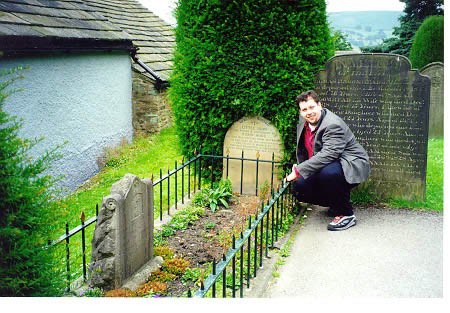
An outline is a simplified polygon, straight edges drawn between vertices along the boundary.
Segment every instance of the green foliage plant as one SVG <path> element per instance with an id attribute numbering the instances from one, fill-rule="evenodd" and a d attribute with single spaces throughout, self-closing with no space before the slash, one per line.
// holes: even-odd
<path id="1" fill-rule="evenodd" d="M 161 231 L 161 237 L 167 237 L 172 236 L 178 230 L 183 230 L 187 228 L 191 224 L 205 214 L 205 209 L 201 207 L 195 206 L 188 206 L 182 210 L 177 212 L 168 223 L 162 226 Z M 154 236 L 157 237 L 159 236 Z"/>
<path id="2" fill-rule="evenodd" d="M 216 223 L 212 221 L 209 221 L 205 223 L 205 228 L 209 230 L 214 228 L 216 225 Z"/>
<path id="3" fill-rule="evenodd" d="M 212 189 L 208 188 L 205 188 L 195 194 L 193 197 L 192 203 L 197 206 L 204 207 L 209 207 L 213 213 L 218 209 L 219 206 L 223 206 L 228 209 L 229 205 L 228 202 L 232 194 L 232 187 L 230 179 L 222 179 L 219 183 L 217 187 Z"/>
<path id="4" fill-rule="evenodd" d="M 429 16 L 422 24 L 417 31 L 411 49 L 409 58 L 412 64 L 413 68 L 421 69 L 424 66 L 432 62 L 444 62 L 444 16 Z"/>
<path id="5" fill-rule="evenodd" d="M 183 276 L 182 277 L 182 281 L 185 283 L 189 281 L 196 282 L 199 280 L 202 274 L 202 269 L 198 268 L 187 268 Z"/>
<path id="6" fill-rule="evenodd" d="M 4 109 L 5 100 L 14 92 L 11 84 L 20 77 L 18 70 L 11 70 L 0 74 L 0 282 L 0 296 L 46 296 L 57 295 L 61 290 L 61 282 L 64 283 L 60 272 L 54 269 L 56 261 L 54 257 L 52 248 L 46 248 L 47 242 L 54 233 L 54 217 L 58 214 L 53 202 L 57 194 L 57 190 L 54 186 L 55 179 L 45 173 L 52 161 L 59 157 L 54 149 L 34 158 L 30 157 L 30 150 L 39 143 L 40 139 L 22 139 L 19 134 L 22 123 L 15 118 L 10 116 Z"/>
<path id="7" fill-rule="evenodd" d="M 332 33 L 332 39 L 334 46 L 334 50 L 347 51 L 352 50 L 353 48 L 351 44 L 348 40 L 348 35 L 339 30 L 334 30 L 333 28 Z"/>
<path id="8" fill-rule="evenodd" d="M 287 153 L 294 156 L 295 150 L 295 129 L 298 118 L 298 110 L 295 104 L 295 97 L 301 92 L 314 87 L 315 76 L 333 53 L 333 46 L 327 21 L 325 0 L 293 1 L 281 0 L 215 1 L 179 0 L 175 13 L 177 20 L 174 68 L 169 91 L 183 154 L 189 156 L 201 147 L 202 153 L 210 153 L 221 154 L 226 132 L 232 124 L 245 116 L 258 115 L 270 120 L 280 131 Z"/>
<path id="9" fill-rule="evenodd" d="M 228 209 L 229 206 L 227 200 L 229 199 L 232 194 L 223 187 L 221 189 L 220 187 L 215 189 L 210 190 L 209 195 L 209 202 L 208 206 L 209 206 L 212 212 L 215 212 L 217 208 L 221 205 Z"/>

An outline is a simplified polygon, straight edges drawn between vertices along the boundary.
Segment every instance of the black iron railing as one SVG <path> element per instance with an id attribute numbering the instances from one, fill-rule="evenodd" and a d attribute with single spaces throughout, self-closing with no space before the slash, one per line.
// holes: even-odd
<path id="1" fill-rule="evenodd" d="M 256 159 L 245 158 L 242 150 L 241 157 L 219 156 L 212 154 L 198 154 L 179 166 L 175 160 L 175 168 L 172 170 L 168 169 L 167 174 L 163 176 L 163 170 L 160 168 L 159 178 L 155 180 L 153 174 L 151 178 L 153 183 L 154 197 L 154 213 L 158 212 L 159 219 L 162 221 L 165 209 L 170 216 L 172 206 L 176 211 L 179 200 L 178 196 L 181 194 L 181 202 L 183 205 L 186 197 L 190 198 L 192 194 L 201 189 L 205 182 L 209 180 L 212 187 L 216 179 L 216 175 L 214 175 L 215 161 L 219 159 L 225 160 L 222 170 L 225 172 L 225 177 L 229 177 L 229 164 L 230 160 L 238 160 L 241 162 L 240 173 L 240 194 L 243 190 L 244 166 L 244 162 L 256 162 L 255 195 L 258 195 L 259 167 L 260 163 L 271 163 L 271 181 L 270 186 L 271 194 L 275 194 L 274 189 L 275 166 L 281 163 L 274 160 L 274 154 L 272 154 L 272 160 L 260 160 L 258 154 Z M 73 271 L 72 267 L 81 268 L 83 281 L 87 280 L 87 265 L 89 261 L 86 256 L 90 250 L 90 245 L 86 248 L 86 229 L 90 226 L 96 223 L 99 209 L 96 203 L 96 216 L 89 218 L 86 222 L 84 212 L 82 212 L 80 219 L 80 225 L 69 231 L 69 222 L 65 226 L 65 234 L 61 235 L 58 239 L 48 243 L 51 248 L 65 242 L 65 268 L 67 275 L 67 291 L 71 290 L 71 284 L 74 280 L 72 275 L 80 275 L 77 270 Z M 79 258 L 81 249 L 81 265 L 79 261 L 74 267 L 70 246 L 72 237 L 81 232 L 81 241 L 77 255 Z M 202 161 L 209 160 L 211 164 L 209 167 L 210 173 L 209 177 L 203 177 L 202 170 Z M 280 190 L 280 195 L 286 194 L 286 186 Z M 171 198 L 171 189 L 173 189 L 174 193 Z M 181 188 L 179 188 L 179 180 L 181 180 Z M 175 186 L 171 187 L 171 181 Z M 164 193 L 165 186 L 167 188 Z"/>
<path id="2" fill-rule="evenodd" d="M 229 295 L 234 298 L 238 290 L 240 298 L 244 296 L 244 286 L 249 289 L 251 279 L 257 276 L 258 269 L 263 267 L 263 260 L 269 257 L 269 247 L 274 248 L 274 243 L 278 241 L 278 234 L 287 216 L 288 210 L 295 205 L 295 199 L 289 192 L 290 184 L 284 184 L 272 197 L 266 204 L 262 204 L 261 210 L 252 219 L 251 215 L 248 219 L 248 227 L 245 231 L 241 231 L 238 239 L 233 236 L 232 246 L 217 264 L 214 259 L 212 263 L 212 274 L 208 276 L 205 280 L 201 282 L 201 286 L 193 297 L 203 297 L 210 296 L 214 298 L 218 295 L 216 285 L 221 283 L 221 292 L 223 298 L 227 297 L 227 289 Z"/>

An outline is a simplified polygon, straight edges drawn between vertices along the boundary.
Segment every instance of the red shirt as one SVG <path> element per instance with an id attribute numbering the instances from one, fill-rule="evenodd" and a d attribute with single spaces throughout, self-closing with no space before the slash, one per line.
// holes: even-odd
<path id="1" fill-rule="evenodd" d="M 317 130 L 317 126 L 312 132 L 307 122 L 305 122 L 304 129 L 305 129 L 304 140 L 304 145 L 307 151 L 308 157 L 308 159 L 312 157 L 314 152 L 314 140 L 315 134 Z M 301 175 L 296 167 L 294 169 L 297 177 L 298 179 Z"/>
<path id="2" fill-rule="evenodd" d="M 306 122 L 304 127 L 305 131 L 304 138 L 304 145 L 307 151 L 308 155 L 308 159 L 312 157 L 314 152 L 314 139 L 316 131 L 317 131 L 317 126 L 312 132 L 311 130 L 307 122 Z"/>

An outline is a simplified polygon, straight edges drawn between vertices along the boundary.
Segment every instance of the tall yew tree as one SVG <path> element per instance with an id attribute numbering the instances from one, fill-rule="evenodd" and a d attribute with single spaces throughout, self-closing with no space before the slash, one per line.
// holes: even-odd
<path id="1" fill-rule="evenodd" d="M 301 92 L 314 87 L 315 75 L 333 53 L 333 46 L 327 22 L 325 0 L 296 1 L 292 0 L 250 0 L 246 1 L 218 0 L 180 0 L 176 10 L 177 19 L 175 64 L 171 82 L 170 94 L 179 135 L 184 154 L 190 155 L 201 146 L 203 151 L 208 152 L 221 153 L 226 130 L 235 122 L 244 116 L 257 115 L 267 118 L 280 130 L 288 154 L 292 156 L 295 146 L 295 136 L 298 111 L 294 99 Z"/>

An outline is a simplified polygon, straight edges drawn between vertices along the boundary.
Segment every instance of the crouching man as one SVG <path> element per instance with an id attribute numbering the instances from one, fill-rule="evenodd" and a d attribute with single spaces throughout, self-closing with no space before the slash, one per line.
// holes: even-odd
<path id="1" fill-rule="evenodd" d="M 335 218 L 328 225 L 327 229 L 331 231 L 344 230 L 356 225 L 356 219 L 350 201 L 350 190 L 367 179 L 370 172 L 370 167 L 368 155 L 362 146 L 357 142 L 353 133 L 342 119 L 327 109 L 322 108 L 318 95 L 312 90 L 302 93 L 297 97 L 296 101 L 300 109 L 300 122 L 297 128 L 297 147 L 296 152 L 298 164 L 294 164 L 292 171 L 286 178 L 287 181 L 293 181 L 293 186 L 296 198 L 300 201 L 329 207 L 328 215 Z"/>

